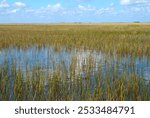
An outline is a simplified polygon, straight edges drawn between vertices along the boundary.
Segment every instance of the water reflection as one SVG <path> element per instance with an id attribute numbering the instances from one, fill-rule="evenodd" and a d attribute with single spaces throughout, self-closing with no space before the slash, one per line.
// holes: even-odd
<path id="1" fill-rule="evenodd" d="M 140 57 L 132 57 L 129 55 L 120 57 L 115 54 L 113 55 L 106 54 L 101 52 L 102 51 L 88 50 L 83 48 L 79 49 L 78 48 L 70 49 L 62 47 L 44 47 L 40 48 L 35 46 L 35 47 L 25 49 L 19 48 L 14 48 L 4 49 L 0 51 L 0 66 L 7 64 L 10 75 L 11 77 L 11 71 L 15 64 L 15 68 L 19 69 L 24 72 L 24 73 L 29 72 L 35 68 L 38 68 L 40 71 L 45 73 L 45 76 L 51 75 L 52 77 L 53 72 L 59 71 L 61 75 L 62 78 L 68 78 L 75 77 L 73 78 L 79 77 L 86 78 L 88 77 L 93 78 L 97 76 L 98 76 L 100 70 L 102 74 L 101 76 L 106 77 L 108 73 L 113 77 L 113 74 L 118 74 L 116 75 L 121 76 L 123 74 L 130 76 L 132 73 L 136 74 L 140 77 L 144 77 L 146 79 L 150 79 L 150 58 L 146 56 Z"/>

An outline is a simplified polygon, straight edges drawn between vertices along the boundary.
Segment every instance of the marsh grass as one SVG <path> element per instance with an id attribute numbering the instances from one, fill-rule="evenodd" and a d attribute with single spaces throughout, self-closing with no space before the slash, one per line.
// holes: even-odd
<path id="1" fill-rule="evenodd" d="M 76 24 L 78 25 L 70 24 L 57 24 L 51 25 L 30 24 L 10 25 L 0 25 L 0 48 L 6 48 L 11 46 L 18 47 L 26 48 L 31 47 L 34 45 L 37 45 L 41 47 L 45 45 L 56 45 L 56 47 L 64 46 L 73 47 L 83 47 L 91 49 L 95 49 L 100 50 L 104 52 L 108 52 L 112 54 L 114 53 L 114 51 L 119 55 L 124 55 L 128 54 L 141 56 L 144 54 L 148 56 L 149 54 L 150 56 L 150 24 L 148 23 L 125 23 L 119 24 L 114 24 Z"/>
<path id="2" fill-rule="evenodd" d="M 91 54 L 86 58 L 86 64 L 81 64 L 81 68 L 78 68 L 78 52 L 70 61 L 70 67 L 67 67 L 63 60 L 58 64 L 55 58 L 48 54 L 47 64 L 46 69 L 43 64 L 37 63 L 35 67 L 30 68 L 28 60 L 26 60 L 24 70 L 20 67 L 23 65 L 19 61 L 19 68 L 15 59 L 12 64 L 8 62 L 6 54 L 6 59 L 4 63 L 0 65 L 0 100 L 9 100 L 18 101 L 22 100 L 31 101 L 39 101 L 52 100 L 56 101 L 73 100 L 81 101 L 83 100 L 87 101 L 92 100 L 103 100 L 114 101 L 118 100 L 123 101 L 129 100 L 133 101 L 138 100 L 150 100 L 150 83 L 149 78 L 145 80 L 144 74 L 144 70 L 143 68 L 139 74 L 136 69 L 135 60 L 137 57 L 142 60 L 143 56 L 148 60 L 150 55 L 150 24 L 130 23 L 132 24 L 75 24 L 63 24 L 44 25 L 36 24 L 32 25 L 26 24 L 19 24 L 21 25 L 14 24 L 0 25 L 0 50 L 4 50 L 9 51 L 6 49 L 14 48 L 19 49 L 24 51 L 32 47 L 36 47 L 34 54 L 45 47 L 54 46 L 54 52 L 56 53 L 62 50 L 61 47 L 68 47 L 64 49 L 67 52 L 71 52 L 74 48 L 78 50 L 82 49 L 83 51 L 90 50 L 100 51 L 105 54 L 106 58 L 103 65 L 101 61 L 99 61 L 97 67 L 98 69 L 97 74 L 91 74 L 93 70 L 92 70 L 96 65 L 95 60 Z M 53 67 L 54 71 L 49 71 L 49 65 L 51 59 Z M 123 61 L 123 57 L 127 58 L 130 57 L 129 64 L 127 61 Z M 83 76 L 79 73 L 83 71 L 87 74 Z M 124 71 L 120 73 L 120 65 Z M 103 72 L 102 68 L 106 68 L 106 72 Z M 36 55 L 32 55 L 36 60 Z M 130 68 L 131 74 L 128 73 Z"/>
<path id="3" fill-rule="evenodd" d="M 1 70 L 0 73 L 1 78 L 0 81 L 0 99 L 3 100 L 22 100 L 39 101 L 50 100 L 54 101 L 59 100 L 57 101 L 66 100 L 81 100 L 79 101 L 86 100 L 103 100 L 114 101 L 118 100 L 122 101 L 131 100 L 150 100 L 150 82 L 147 83 L 143 78 L 139 78 L 138 75 L 133 74 L 129 76 L 122 74 L 121 76 L 117 76 L 117 72 L 111 77 L 108 71 L 106 79 L 105 77 L 99 76 L 95 77 L 96 82 L 93 87 L 93 84 L 90 77 L 84 78 L 80 76 L 76 77 L 75 79 L 71 77 L 71 78 L 62 79 L 60 73 L 61 72 L 55 72 L 52 77 L 50 76 L 46 78 L 44 76 L 41 72 L 41 71 L 36 70 L 32 70 L 29 75 L 27 74 L 28 78 L 24 78 L 23 74 L 20 70 L 16 71 L 14 71 L 13 75 L 15 75 L 13 85 L 13 93 L 9 92 L 11 91 L 10 84 L 10 79 L 12 82 L 12 77 L 4 76 L 1 74 L 5 72 L 5 70 Z M 101 71 L 98 75 L 102 75 Z"/>

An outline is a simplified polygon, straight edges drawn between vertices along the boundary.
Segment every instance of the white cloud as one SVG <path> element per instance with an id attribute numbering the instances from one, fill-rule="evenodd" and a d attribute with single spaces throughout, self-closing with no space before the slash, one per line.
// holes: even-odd
<path id="1" fill-rule="evenodd" d="M 0 14 L 6 15 L 9 14 L 16 14 L 18 12 L 24 12 L 24 8 L 26 7 L 26 4 L 21 2 L 15 2 L 11 4 L 8 4 L 6 0 L 4 0 L 0 2 L 0 9 L 1 7 L 0 11 L 1 9 Z M 7 9 L 6 10 L 6 8 L 7 8 Z"/>
<path id="2" fill-rule="evenodd" d="M 49 4 L 46 9 L 52 11 L 56 12 L 60 10 L 61 8 L 62 10 L 62 7 L 60 3 L 56 3 L 58 4 L 51 5 Z"/>
<path id="3" fill-rule="evenodd" d="M 126 5 L 130 3 L 130 0 L 122 0 L 119 2 L 123 5 Z"/>
<path id="4" fill-rule="evenodd" d="M 107 13 L 107 14 L 110 13 L 114 14 L 115 12 L 114 4 L 110 4 L 110 6 L 101 8 L 98 8 L 90 6 L 86 6 L 78 5 L 78 11 L 77 9 L 78 13 L 87 14 L 85 13 L 90 13 L 92 15 L 95 15 L 93 14 L 97 15 L 101 15 Z M 91 13 L 92 11 L 92 14 Z"/>
<path id="5" fill-rule="evenodd" d="M 42 17 L 44 17 L 48 18 L 54 16 L 55 14 L 55 16 L 59 15 L 57 16 L 61 15 L 61 14 L 64 10 L 61 4 L 59 3 L 55 3 L 57 4 L 50 4 L 45 7 L 43 7 L 36 9 L 33 10 L 32 8 L 32 11 L 29 13 L 32 13 L 36 16 L 44 18 Z"/>
<path id="6" fill-rule="evenodd" d="M 126 5 L 139 4 L 143 4 L 150 3 L 150 0 L 120 0 L 121 5 Z"/>
<path id="7" fill-rule="evenodd" d="M 102 8 L 98 9 L 96 13 L 97 15 L 101 15 L 107 13 L 108 14 L 109 13 L 114 14 L 115 13 L 115 9 L 112 7 L 108 7 L 106 8 Z"/>
<path id="8" fill-rule="evenodd" d="M 95 8 L 90 6 L 86 6 L 78 5 L 78 9 L 82 11 L 95 11 L 96 9 Z"/>
<path id="9" fill-rule="evenodd" d="M 120 0 L 121 5 L 125 7 L 123 9 L 126 14 L 127 12 L 130 13 L 144 13 L 145 14 L 150 12 L 150 0 Z"/>
<path id="10" fill-rule="evenodd" d="M 21 2 L 15 2 L 9 5 L 11 6 L 8 9 L 4 10 L 3 11 L 4 14 L 10 14 L 21 13 L 26 14 L 26 13 L 30 16 L 31 14 L 38 17 L 38 16 L 41 17 L 48 17 L 59 16 L 57 17 L 62 16 L 66 17 L 79 16 L 77 15 L 82 16 L 99 15 L 101 15 L 105 13 L 112 13 L 114 10 L 114 5 L 113 3 L 108 6 L 109 7 L 100 8 L 88 5 L 87 6 L 81 5 L 80 4 L 73 8 L 67 8 L 63 7 L 60 3 L 53 4 L 49 4 L 46 6 L 41 7 L 36 9 L 30 8 L 32 7 L 27 7 L 27 5 L 25 3 Z M 5 2 L 5 6 L 8 6 L 6 0 L 3 0 L 3 2 L 0 2 L 4 4 Z M 89 0 L 78 0 L 81 1 L 91 1 Z"/>
<path id="11" fill-rule="evenodd" d="M 19 12 L 19 9 L 14 9 L 7 11 L 8 14 L 12 14 L 17 13 L 18 10 Z"/>
<path id="12" fill-rule="evenodd" d="M 42 7 L 36 10 L 38 14 L 39 13 L 52 13 L 60 11 L 62 8 L 61 4 L 59 3 L 57 3 L 53 5 L 50 4 L 46 6 L 48 7 Z"/>
<path id="13" fill-rule="evenodd" d="M 0 8 L 6 8 L 10 6 L 7 2 L 6 0 L 2 0 L 0 3 Z"/>
<path id="14" fill-rule="evenodd" d="M 21 8 L 26 7 L 26 4 L 21 2 L 16 2 L 12 5 L 14 5 L 14 7 Z"/>

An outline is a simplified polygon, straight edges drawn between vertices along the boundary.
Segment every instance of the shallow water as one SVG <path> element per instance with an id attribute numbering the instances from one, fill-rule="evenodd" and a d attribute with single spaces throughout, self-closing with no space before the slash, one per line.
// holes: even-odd
<path id="1" fill-rule="evenodd" d="M 129 55 L 123 56 L 117 56 L 114 51 L 113 55 L 103 53 L 100 51 L 90 50 L 81 48 L 79 49 L 76 48 L 72 49 L 68 49 L 64 47 L 44 47 L 40 48 L 35 46 L 26 49 L 18 48 L 11 48 L 0 50 L 0 64 L 1 68 L 4 64 L 7 64 L 10 75 L 11 77 L 11 71 L 15 64 L 15 68 L 19 69 L 24 73 L 29 72 L 35 68 L 41 69 L 40 70 L 40 71 L 45 73 L 45 76 L 49 75 L 50 73 L 51 77 L 53 72 L 58 71 L 60 72 L 62 78 L 70 78 L 71 76 L 76 77 L 82 76 L 80 77 L 85 78 L 88 77 L 86 76 L 93 78 L 97 76 L 98 76 L 100 70 L 101 72 L 103 77 L 107 76 L 109 72 L 112 77 L 114 73 L 115 74 L 119 76 L 124 75 L 122 74 L 129 76 L 134 73 L 140 77 L 145 77 L 143 78 L 147 80 L 150 79 L 150 57 L 148 57 L 144 55 L 142 57 L 138 57 L 138 56 L 133 57 Z"/>

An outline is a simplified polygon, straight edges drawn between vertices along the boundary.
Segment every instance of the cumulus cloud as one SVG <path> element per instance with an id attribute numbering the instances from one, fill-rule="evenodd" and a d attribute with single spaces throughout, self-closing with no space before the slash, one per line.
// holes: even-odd
<path id="1" fill-rule="evenodd" d="M 115 17 L 119 14 L 129 16 L 129 15 L 134 16 L 135 14 L 139 14 L 143 13 L 147 15 L 148 14 L 150 13 L 150 0 L 119 0 L 122 7 L 115 9 L 116 5 L 115 3 L 111 3 L 107 6 L 103 7 L 94 6 L 83 3 L 81 2 L 86 2 L 91 1 L 93 0 L 74 0 L 82 3 L 76 3 L 73 8 L 64 6 L 60 3 L 50 4 L 48 4 L 44 6 L 40 6 L 37 8 L 30 7 L 27 3 L 27 6 L 25 3 L 21 2 L 8 3 L 6 0 L 1 0 L 0 5 L 0 18 L 3 16 L 7 16 L 7 17 L 11 16 L 16 18 L 17 15 L 18 17 L 18 19 L 21 15 L 23 19 L 24 17 L 33 18 L 40 18 L 49 19 L 54 18 L 54 22 L 56 18 L 57 19 L 62 18 L 67 19 L 65 18 L 72 19 L 86 19 L 90 21 L 90 19 L 97 19 L 105 17 L 111 18 L 110 17 Z"/>
<path id="2" fill-rule="evenodd" d="M 61 8 L 62 10 L 62 5 L 59 3 L 52 5 L 49 4 L 46 9 L 52 11 L 56 12 L 60 10 Z"/>
<path id="3" fill-rule="evenodd" d="M 0 3 L 0 8 L 6 8 L 10 6 L 7 2 L 6 0 L 2 0 Z"/>
<path id="4" fill-rule="evenodd" d="M 45 7 L 42 7 L 38 9 L 34 10 L 36 11 L 36 13 L 42 14 L 43 12 L 43 16 L 45 14 L 51 14 L 61 11 L 63 8 L 61 4 L 59 3 L 55 3 L 57 4 L 52 4 L 54 5 L 50 4 Z"/>
<path id="5" fill-rule="evenodd" d="M 69 8 L 63 7 L 61 3 L 51 4 L 46 5 L 48 6 L 42 6 L 38 8 L 32 8 L 25 4 L 26 3 L 20 2 L 15 2 L 9 5 L 6 0 L 2 0 L 4 1 L 0 2 L 0 7 L 10 7 L 8 8 L 9 9 L 3 10 L 3 14 L 13 14 L 20 13 L 25 14 L 27 13 L 28 15 L 33 14 L 31 15 L 46 17 L 50 17 L 55 15 L 56 16 L 67 16 L 65 17 L 71 16 L 69 17 L 74 16 L 79 16 L 77 15 L 84 16 L 97 15 L 101 15 L 105 13 L 112 13 L 114 9 L 112 3 L 110 6 L 102 8 L 99 8 L 94 6 L 86 5 L 82 5 L 80 4 L 75 7 L 71 8 Z M 92 1 L 90 0 L 75 0 L 78 1 L 82 2 L 85 1 Z"/>
<path id="6" fill-rule="evenodd" d="M 11 4 L 7 4 L 9 3 L 5 0 L 3 0 L 0 2 L 0 6 L 1 10 L 0 8 L 0 14 L 5 15 L 12 14 L 16 14 L 18 12 L 23 12 L 25 7 L 26 7 L 26 4 L 21 2 L 15 2 Z"/>
<path id="7" fill-rule="evenodd" d="M 115 13 L 115 9 L 113 4 L 110 4 L 110 6 L 101 8 L 91 7 L 93 6 L 88 6 L 78 5 L 78 11 L 82 11 L 82 13 L 85 13 L 90 12 L 91 14 L 91 11 L 93 16 L 93 14 L 97 15 L 101 15 L 107 13 L 108 14 L 109 13 L 113 13 L 111 14 Z"/>
<path id="8" fill-rule="evenodd" d="M 134 13 L 140 13 L 140 12 L 145 14 L 150 12 L 150 0 L 120 0 L 121 5 L 126 7 L 125 8 L 125 10 L 124 8 L 125 12 Z"/>
<path id="9" fill-rule="evenodd" d="M 26 7 L 26 4 L 21 2 L 16 2 L 12 5 L 14 5 L 14 7 L 21 8 Z"/>

